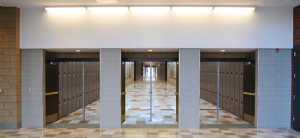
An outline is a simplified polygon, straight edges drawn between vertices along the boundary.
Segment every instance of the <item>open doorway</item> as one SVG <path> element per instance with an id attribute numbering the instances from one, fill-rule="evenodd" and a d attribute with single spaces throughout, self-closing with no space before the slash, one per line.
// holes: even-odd
<path id="1" fill-rule="evenodd" d="M 48 124 L 44 127 L 67 128 L 100 128 L 100 82 L 100 70 L 99 59 L 73 58 L 56 58 L 57 55 L 62 55 L 66 53 L 51 53 L 49 52 L 47 57 L 46 66 L 46 75 L 45 73 L 46 81 L 46 124 Z M 77 54 L 79 53 L 74 53 L 73 56 Z"/>
<path id="2" fill-rule="evenodd" d="M 254 61 L 246 58 L 232 58 L 206 59 L 202 58 L 200 66 L 201 67 L 200 75 L 201 73 L 200 80 L 200 127 L 211 128 L 254 128 L 255 112 L 254 114 L 255 106 L 255 65 Z"/>
<path id="3" fill-rule="evenodd" d="M 177 78 L 177 62 L 145 62 L 141 61 L 139 62 L 124 62 L 125 75 L 125 90 L 126 94 L 125 99 L 125 118 L 122 127 L 142 128 L 155 127 L 165 127 L 174 128 L 178 127 L 176 108 Z M 150 93 L 150 92 L 152 92 L 152 98 Z M 134 78 L 134 80 L 131 79 Z"/>

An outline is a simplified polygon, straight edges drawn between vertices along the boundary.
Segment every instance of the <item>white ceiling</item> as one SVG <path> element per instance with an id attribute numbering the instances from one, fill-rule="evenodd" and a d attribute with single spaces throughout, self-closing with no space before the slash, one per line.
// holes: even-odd
<path id="1" fill-rule="evenodd" d="M 40 8 L 48 6 L 85 6 L 114 5 L 118 6 L 119 5 L 127 6 L 136 5 L 170 5 L 168 6 L 177 5 L 189 5 L 193 6 L 198 5 L 204 5 L 215 6 L 220 5 L 224 6 L 228 5 L 233 6 L 233 5 L 246 6 L 269 7 L 295 7 L 299 5 L 300 5 L 300 0 L 116 0 L 118 2 L 116 3 L 114 2 L 115 0 L 111 0 L 112 2 L 111 4 L 108 0 L 98 0 L 100 3 L 99 3 L 95 0 L 0 0 L 0 4 L 1 4 L 6 7 L 32 8 L 32 7 L 36 8 Z M 101 3 L 101 1 L 103 1 L 103 3 Z"/>
<path id="2" fill-rule="evenodd" d="M 225 50 L 225 52 L 252 52 L 256 50 L 254 49 L 201 49 L 201 52 L 221 52 L 221 50 Z M 46 51 L 53 52 L 76 52 L 77 49 L 46 49 Z M 133 48 L 129 49 L 122 49 L 122 52 L 148 52 L 148 49 L 142 48 L 131 49 Z M 159 49 L 155 48 L 157 49 L 150 49 L 154 51 L 151 52 L 178 52 L 178 49 L 174 49 L 170 48 L 171 49 L 163 48 Z M 78 49 L 82 51 L 80 52 L 99 52 L 99 49 Z"/>

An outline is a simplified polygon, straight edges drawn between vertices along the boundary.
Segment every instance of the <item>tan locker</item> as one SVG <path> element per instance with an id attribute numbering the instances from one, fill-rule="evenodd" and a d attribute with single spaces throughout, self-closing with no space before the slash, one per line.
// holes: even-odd
<path id="1" fill-rule="evenodd" d="M 63 116 L 63 63 L 60 62 L 58 65 L 59 67 L 59 118 L 62 118 Z"/>
<path id="2" fill-rule="evenodd" d="M 73 113 L 76 109 L 76 86 L 75 88 L 76 76 L 75 72 L 76 70 L 76 62 L 71 62 L 72 64 L 72 69 L 71 73 L 72 77 L 72 85 L 71 86 L 72 90 L 71 94 L 72 92 L 72 98 L 71 96 L 72 100 L 71 99 L 72 106 L 72 111 Z"/>
<path id="3" fill-rule="evenodd" d="M 225 110 L 226 106 L 226 65 L 224 61 L 222 64 L 222 68 L 221 66 L 222 70 L 222 108 L 224 108 Z"/>
<path id="4" fill-rule="evenodd" d="M 235 70 L 235 66 L 234 62 L 230 62 L 230 112 L 234 114 L 235 96 L 234 81 L 234 76 L 235 78 L 234 74 Z"/>
<path id="5" fill-rule="evenodd" d="M 79 99 L 80 89 L 80 82 L 79 84 L 80 76 L 80 70 L 79 72 L 80 68 L 80 62 L 76 62 L 76 73 L 75 71 L 76 77 L 75 87 L 76 89 L 76 109 L 80 109 L 80 103 Z"/>
<path id="6" fill-rule="evenodd" d="M 243 73 L 244 65 L 244 63 L 242 62 L 238 65 L 240 65 L 240 75 L 239 73 L 240 77 L 240 87 L 239 85 L 240 93 L 240 104 L 239 102 L 240 108 L 239 110 L 240 114 L 239 113 L 240 118 L 244 119 L 242 118 L 244 118 L 243 115 L 244 117 L 243 110 L 243 75 L 244 71 Z"/>
<path id="7" fill-rule="evenodd" d="M 234 104 L 235 102 L 234 108 L 235 106 L 234 111 L 236 113 L 233 113 L 237 116 L 240 116 L 240 111 L 239 113 L 240 107 L 240 93 L 239 84 L 240 78 L 239 74 L 240 70 L 240 64 L 239 62 L 235 62 L 235 78 L 234 83 L 235 81 L 234 85 L 235 91 L 234 90 L 235 94 L 234 96 L 235 98 Z"/>
<path id="8" fill-rule="evenodd" d="M 85 86 L 85 94 L 84 101 L 85 107 L 87 105 L 88 101 L 88 92 L 89 90 L 88 85 L 89 81 L 88 83 L 89 69 L 89 63 L 87 62 L 85 62 L 85 76 L 84 74 L 85 80 L 84 84 Z"/>
<path id="9" fill-rule="evenodd" d="M 62 109 L 63 107 L 62 113 L 63 115 L 61 116 L 66 116 L 68 113 L 68 73 L 67 68 L 68 70 L 68 64 L 63 62 L 62 61 L 63 71 L 63 88 L 62 92 L 63 98 L 62 105 L 63 103 Z"/>
<path id="10" fill-rule="evenodd" d="M 83 104 L 82 106 L 83 102 L 82 104 L 83 99 L 82 101 L 83 86 L 82 84 L 83 82 L 83 77 L 82 79 L 83 75 L 83 71 L 82 73 L 83 69 L 83 63 L 81 62 L 79 62 L 79 75 L 80 73 L 79 78 L 79 108 L 82 108 Z"/>
<path id="11" fill-rule="evenodd" d="M 68 71 L 67 69 L 68 75 L 68 89 L 67 87 L 68 95 L 68 114 L 72 113 L 73 109 L 72 111 L 72 95 L 73 97 L 72 92 L 72 62 L 67 62 L 68 66 Z"/>
<path id="12" fill-rule="evenodd" d="M 222 88 L 223 84 L 222 77 L 223 79 L 222 70 L 223 72 L 222 68 L 223 64 L 221 61 L 219 64 L 219 73 L 218 71 L 219 75 L 219 106 L 222 108 L 223 105 L 222 104 L 223 99 L 222 96 L 223 88 L 222 90 L 223 86 Z"/>

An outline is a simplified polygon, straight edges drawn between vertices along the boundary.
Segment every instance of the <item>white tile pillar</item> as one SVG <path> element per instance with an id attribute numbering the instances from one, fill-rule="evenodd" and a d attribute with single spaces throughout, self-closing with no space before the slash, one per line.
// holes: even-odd
<path id="1" fill-rule="evenodd" d="M 199 121 L 200 115 L 199 116 L 200 103 L 200 53 L 200 49 L 179 49 L 179 128 L 183 129 L 186 128 L 199 128 L 200 120 Z"/>
<path id="2" fill-rule="evenodd" d="M 121 49 L 100 49 L 100 127 L 103 128 L 121 128 Z"/>
<path id="3" fill-rule="evenodd" d="M 256 97 L 255 105 L 256 103 L 255 112 L 255 124 L 257 128 L 290 128 L 291 110 L 291 49 L 280 49 L 278 54 L 275 49 L 258 49 L 256 52 L 256 68 L 255 72 L 256 76 L 255 83 L 255 88 Z"/>
<path id="4" fill-rule="evenodd" d="M 45 54 L 44 50 L 41 49 L 37 50 L 26 50 L 22 49 L 21 52 L 21 58 L 22 92 L 22 127 L 25 128 L 33 127 L 40 128 L 44 127 L 45 123 Z"/>

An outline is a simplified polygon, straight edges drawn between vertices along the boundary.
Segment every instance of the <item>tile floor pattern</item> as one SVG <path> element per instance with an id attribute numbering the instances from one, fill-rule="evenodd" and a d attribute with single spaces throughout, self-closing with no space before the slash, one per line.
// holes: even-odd
<path id="1" fill-rule="evenodd" d="M 60 119 L 53 123 L 68 124 L 99 124 L 100 122 L 100 100 L 98 100 L 90 104 L 85 107 L 85 121 L 82 121 L 82 109 L 78 109 L 78 110 Z"/>
<path id="2" fill-rule="evenodd" d="M 142 77 L 142 79 L 135 82 L 126 86 L 126 121 L 122 124 L 177 124 L 176 119 L 176 98 L 175 94 L 176 90 L 176 86 L 159 79 L 154 75 L 152 81 L 152 120 L 150 123 L 150 93 L 149 95 L 150 89 L 150 81 L 149 76 L 145 77 Z"/>
<path id="3" fill-rule="evenodd" d="M 149 77 L 144 77 L 140 80 L 126 86 L 126 121 L 122 124 L 177 124 L 176 117 L 176 97 L 174 92 L 176 92 L 176 86 L 166 82 L 159 79 L 154 75 L 153 80 L 152 93 L 153 91 L 153 109 L 152 113 L 153 121 L 149 123 L 150 113 L 150 81 Z M 216 110 L 211 109 L 217 109 L 216 106 L 200 98 L 200 124 L 249 124 L 249 123 L 230 113 L 224 110 L 220 110 L 220 121 L 216 122 L 217 115 Z M 82 119 L 82 108 L 60 119 L 53 123 L 68 124 L 100 124 L 100 99 L 91 104 L 87 105 L 85 111 L 85 122 L 81 121 Z"/>
<path id="4" fill-rule="evenodd" d="M 27 138 L 35 138 L 48 137 L 59 138 L 57 137 L 63 138 L 67 137 L 71 138 L 94 138 L 98 137 L 109 138 L 107 137 L 114 138 L 174 138 L 300 138 L 300 133 L 292 130 L 284 129 L 102 129 L 96 128 L 98 129 L 86 128 L 23 128 L 16 130 L 0 130 L 0 138 L 12 138 L 16 137 Z"/>
<path id="5" fill-rule="evenodd" d="M 242 119 L 230 113 L 225 110 L 219 110 L 219 122 L 216 121 L 217 117 L 217 110 L 213 110 L 211 109 L 216 109 L 218 108 L 214 105 L 202 99 L 200 99 L 200 124 L 250 124 Z M 206 110 L 207 109 L 209 110 Z"/>

